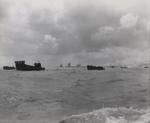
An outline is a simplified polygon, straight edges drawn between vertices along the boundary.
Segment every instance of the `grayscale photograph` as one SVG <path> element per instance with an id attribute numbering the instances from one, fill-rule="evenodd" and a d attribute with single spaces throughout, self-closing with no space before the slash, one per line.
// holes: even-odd
<path id="1" fill-rule="evenodd" d="M 150 123 L 150 0 L 0 0 L 0 123 Z"/>

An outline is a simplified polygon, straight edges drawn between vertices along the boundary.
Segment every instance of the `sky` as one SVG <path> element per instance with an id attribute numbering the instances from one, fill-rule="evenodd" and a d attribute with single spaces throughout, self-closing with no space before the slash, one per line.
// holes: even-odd
<path id="1" fill-rule="evenodd" d="M 31 63 L 35 62 L 40 61 L 47 67 L 56 66 L 60 64 L 66 65 L 69 61 L 74 65 L 78 64 L 111 65 L 122 65 L 135 66 L 141 64 L 150 62 L 150 1 L 148 0 L 78 0 L 0 0 L 0 66 L 7 65 L 13 65 L 15 60 L 26 60 L 27 63 Z"/>

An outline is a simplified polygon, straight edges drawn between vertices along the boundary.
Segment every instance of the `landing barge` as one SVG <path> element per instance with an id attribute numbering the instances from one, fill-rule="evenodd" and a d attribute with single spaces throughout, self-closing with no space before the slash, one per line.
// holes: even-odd
<path id="1" fill-rule="evenodd" d="M 42 63 L 34 63 L 34 65 L 29 65 L 25 64 L 25 61 L 15 61 L 16 70 L 25 71 L 41 71 L 46 69 L 42 67 L 41 64 Z"/>

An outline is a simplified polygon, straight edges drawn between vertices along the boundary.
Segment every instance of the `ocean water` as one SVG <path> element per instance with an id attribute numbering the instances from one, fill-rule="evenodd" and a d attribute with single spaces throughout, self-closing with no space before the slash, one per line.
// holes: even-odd
<path id="1" fill-rule="evenodd" d="M 59 123 L 150 123 L 150 109 L 136 109 L 120 107 L 121 108 L 105 108 L 88 113 L 78 115 L 74 115 L 65 119 L 66 120 L 63 120 Z"/>
<path id="2" fill-rule="evenodd" d="M 88 71 L 84 68 L 71 68 L 67 69 L 51 69 L 44 71 L 27 72 L 13 71 L 6 71 L 0 70 L 0 122 L 9 123 L 50 123 L 92 123 L 150 123 L 150 84 L 150 75 L 149 68 L 130 68 L 126 69 L 114 68 L 108 68 L 103 71 Z"/>

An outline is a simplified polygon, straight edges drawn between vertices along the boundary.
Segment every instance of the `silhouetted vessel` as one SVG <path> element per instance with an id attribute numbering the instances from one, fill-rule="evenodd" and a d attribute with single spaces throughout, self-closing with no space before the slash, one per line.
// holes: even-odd
<path id="1" fill-rule="evenodd" d="M 71 63 L 69 62 L 67 65 L 67 67 L 71 67 Z"/>
<path id="2" fill-rule="evenodd" d="M 60 64 L 60 67 L 63 67 L 63 64 Z"/>
<path id="3" fill-rule="evenodd" d="M 101 66 L 99 66 L 87 65 L 87 70 L 105 70 L 105 68 Z"/>
<path id="4" fill-rule="evenodd" d="M 126 66 L 121 66 L 120 68 L 125 69 L 129 68 Z"/>
<path id="5" fill-rule="evenodd" d="M 15 61 L 16 70 L 25 71 L 39 71 L 44 70 L 46 69 L 42 67 L 41 64 L 42 63 L 34 63 L 34 66 L 25 64 L 25 61 Z"/>
<path id="6" fill-rule="evenodd" d="M 3 70 L 15 70 L 15 67 L 11 66 L 3 66 Z"/>

